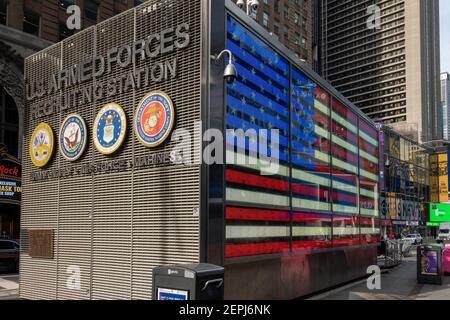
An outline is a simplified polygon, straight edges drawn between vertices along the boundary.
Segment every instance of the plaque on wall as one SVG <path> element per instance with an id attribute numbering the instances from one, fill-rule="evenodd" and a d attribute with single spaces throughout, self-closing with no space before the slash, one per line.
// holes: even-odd
<path id="1" fill-rule="evenodd" d="M 53 259 L 53 230 L 29 230 L 29 256 L 33 258 Z"/>

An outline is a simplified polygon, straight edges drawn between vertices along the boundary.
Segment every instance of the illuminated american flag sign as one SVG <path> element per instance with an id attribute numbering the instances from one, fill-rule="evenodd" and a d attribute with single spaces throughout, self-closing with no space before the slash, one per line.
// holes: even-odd
<path id="1" fill-rule="evenodd" d="M 336 247 L 357 246 L 379 242 L 378 191 L 378 132 L 348 107 L 334 97 L 233 18 L 229 16 L 227 20 L 227 45 L 234 55 L 239 78 L 227 87 L 226 129 L 245 130 L 279 129 L 279 144 L 270 146 L 278 152 L 269 148 L 269 155 L 277 156 L 280 166 L 277 175 L 261 175 L 261 165 L 251 164 L 252 157 L 260 157 L 260 151 L 250 136 L 245 137 L 246 143 L 236 147 L 238 136 L 227 132 L 227 157 L 229 161 L 226 172 L 227 189 L 226 230 L 226 258 L 307 251 Z M 246 164 L 236 164 L 229 160 L 236 159 L 236 153 L 245 154 Z"/>

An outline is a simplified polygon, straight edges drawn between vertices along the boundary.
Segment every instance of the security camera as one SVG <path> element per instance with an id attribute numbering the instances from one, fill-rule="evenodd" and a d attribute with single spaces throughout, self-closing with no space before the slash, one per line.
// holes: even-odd
<path id="1" fill-rule="evenodd" d="M 224 77 L 225 81 L 229 84 L 234 82 L 237 78 L 237 72 L 236 68 L 232 62 L 230 60 L 230 62 L 226 67 L 224 73 Z"/>
<path id="2" fill-rule="evenodd" d="M 229 59 L 223 75 L 224 79 L 227 83 L 232 83 L 236 80 L 238 75 L 236 67 L 233 62 L 233 55 L 231 51 L 226 49 L 219 54 L 219 55 L 211 57 L 215 60 L 216 65 L 219 61 L 221 59 L 223 55 L 227 54 L 229 57 Z"/>
<path id="3" fill-rule="evenodd" d="M 251 0 L 251 8 L 253 11 L 257 11 L 259 7 L 259 1 L 257 0 Z"/>
<path id="4" fill-rule="evenodd" d="M 245 5 L 245 1 L 243 0 L 238 0 L 236 3 L 237 6 L 241 9 L 243 9 Z"/>

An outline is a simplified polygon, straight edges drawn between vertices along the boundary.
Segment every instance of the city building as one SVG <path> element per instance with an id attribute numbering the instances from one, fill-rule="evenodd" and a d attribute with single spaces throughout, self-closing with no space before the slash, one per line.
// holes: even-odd
<path id="1" fill-rule="evenodd" d="M 0 239 L 14 239 L 16 240 L 20 238 L 20 223 L 19 216 L 22 190 L 21 189 L 21 164 L 16 157 L 10 155 L 10 153 L 7 148 L 4 144 L 0 144 L 0 226 Z"/>
<path id="2" fill-rule="evenodd" d="M 301 59 L 306 61 L 310 67 L 316 65 L 316 59 L 314 55 L 313 44 L 313 35 L 314 31 L 313 24 L 314 10 L 313 12 L 314 1 L 308 0 L 260 0 L 260 7 L 257 12 L 252 12 L 251 16 L 270 33 L 278 40 L 297 55 Z"/>
<path id="3" fill-rule="evenodd" d="M 318 0 L 320 48 L 320 73 L 326 79 L 359 108 L 377 122 L 392 126 L 398 131 L 414 140 L 423 142 L 442 139 L 442 119 L 440 107 L 440 97 L 439 78 L 440 72 L 439 27 L 439 0 L 425 0 L 346 0 L 342 1 L 330 0 Z"/>
<path id="4" fill-rule="evenodd" d="M 380 158 L 384 163 L 384 167 L 382 177 L 380 184 L 381 192 L 381 215 L 382 235 L 386 234 L 390 238 L 396 237 L 420 231 L 424 235 L 427 233 L 426 224 L 428 218 L 430 198 L 430 178 L 431 174 L 430 163 L 430 158 L 434 153 L 434 149 L 419 144 L 415 141 L 405 136 L 401 135 L 387 126 L 381 126 L 380 137 L 380 147 L 383 153 Z"/>
<path id="5" fill-rule="evenodd" d="M 1 157 L 19 165 L 22 158 L 24 108 L 24 100 L 25 86 L 23 72 L 25 58 L 75 33 L 67 28 L 66 22 L 68 18 L 67 9 L 69 5 L 76 4 L 81 8 L 81 29 L 86 28 L 126 10 L 143 1 L 129 0 L 48 0 L 44 1 L 26 0 L 0 0 L 0 142 L 2 153 Z M 8 208 L 8 219 L 4 218 L 0 223 L 0 227 L 4 230 L 15 230 L 14 234 L 8 231 L 4 233 L 0 232 L 0 236 L 18 238 L 18 229 L 20 217 L 20 202 L 18 197 L 14 195 L 14 201 L 11 200 L 11 195 L 0 195 L 0 205 L 4 208 Z M 1 176 L 3 183 L 17 183 L 4 180 Z"/>
<path id="6" fill-rule="evenodd" d="M 81 29 L 84 29 L 97 23 L 105 20 L 134 6 L 143 2 L 143 0 L 49 0 L 45 1 L 25 0 L 0 0 L 0 23 L 10 28 L 41 38 L 50 42 L 55 43 L 75 33 L 78 30 L 69 30 L 67 26 L 68 15 L 67 8 L 72 5 L 77 5 L 81 10 Z"/>
<path id="7" fill-rule="evenodd" d="M 27 58 L 26 62 L 27 92 L 24 148 L 31 151 L 23 160 L 23 182 L 20 296 L 27 299 L 150 299 L 152 295 L 152 269 L 162 265 L 209 263 L 225 267 L 225 299 L 294 299 L 366 276 L 368 267 L 377 264 L 377 248 L 380 244 L 378 132 L 376 124 L 230 0 L 180 1 L 170 7 L 162 0 L 149 7 L 144 4 L 105 21 Z M 73 265 L 82 274 L 79 290 L 73 290 L 68 282 Z M 39 79 L 49 79 L 43 86 Z"/>
<path id="8" fill-rule="evenodd" d="M 66 24 L 68 17 L 66 8 L 74 3 L 81 8 L 81 28 L 83 29 L 143 2 L 134 0 L 51 0 L 45 1 L 23 0 L 0 0 L 0 87 L 1 91 L 0 130 L 0 143 L 5 144 L 12 155 L 20 159 L 22 157 L 20 148 L 22 144 L 17 142 L 21 138 L 22 126 L 20 122 L 23 117 L 23 60 L 28 56 L 75 33 L 74 29 L 69 31 Z M 3 114 L 11 115 L 6 119 Z"/>
<path id="9" fill-rule="evenodd" d="M 443 139 L 449 141 L 450 139 L 450 104 L 449 106 L 450 100 L 450 77 L 449 73 L 446 72 L 441 74 L 441 101 L 443 120 Z"/>

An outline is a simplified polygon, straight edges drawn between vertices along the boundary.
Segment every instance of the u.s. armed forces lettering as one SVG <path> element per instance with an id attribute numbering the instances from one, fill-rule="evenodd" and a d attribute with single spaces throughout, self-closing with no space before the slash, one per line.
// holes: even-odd
<path id="1" fill-rule="evenodd" d="M 177 77 L 178 62 L 176 58 L 166 61 L 160 61 L 162 57 L 178 50 L 182 50 L 188 47 L 190 43 L 189 25 L 185 22 L 177 26 L 169 28 L 133 43 L 109 49 L 105 56 L 94 56 L 52 75 L 48 80 L 40 79 L 26 82 L 26 99 L 30 102 L 41 97 L 55 95 L 47 99 L 42 99 L 30 106 L 30 115 L 32 119 L 37 119 L 81 105 L 144 87 L 167 80 L 171 80 Z M 150 66 L 127 72 L 116 77 L 111 77 L 105 84 L 94 80 L 106 74 L 110 74 L 117 68 L 128 68 L 131 64 L 145 60 L 155 60 Z M 93 84 L 82 89 L 68 89 L 76 85 L 78 85 L 91 80 Z M 56 95 L 60 90 L 64 91 L 62 95 Z"/>
<path id="2" fill-rule="evenodd" d="M 132 90 L 148 87 L 153 84 L 156 84 L 168 80 L 172 80 L 176 78 L 178 65 L 177 58 L 170 61 L 159 62 L 148 68 L 143 68 L 128 72 L 116 77 L 111 78 L 105 83 L 94 81 L 92 86 L 88 86 L 81 89 L 70 89 L 66 91 L 61 95 L 54 96 L 34 103 L 30 108 L 30 115 L 33 120 L 39 119 L 48 116 L 50 116 L 56 112 L 68 111 L 77 107 L 120 94 L 126 93 Z"/>

